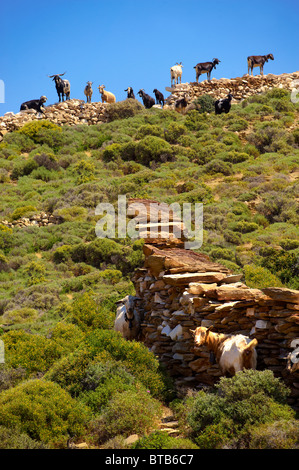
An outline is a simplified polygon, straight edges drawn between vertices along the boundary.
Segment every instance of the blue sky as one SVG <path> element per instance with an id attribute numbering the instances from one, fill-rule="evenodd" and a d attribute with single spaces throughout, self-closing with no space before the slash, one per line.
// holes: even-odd
<path id="1" fill-rule="evenodd" d="M 179 0 L 50 0 L 12 0 L 1 3 L 0 17 L 1 45 L 0 78 L 5 84 L 5 103 L 0 103 L 0 116 L 9 111 L 18 112 L 21 102 L 47 95 L 47 105 L 58 102 L 54 83 L 47 75 L 66 72 L 65 77 L 71 81 L 71 98 L 85 99 L 83 91 L 87 80 L 94 81 L 92 101 L 100 101 L 97 85 L 105 83 L 106 89 L 115 93 L 117 101 L 126 99 L 125 87 L 132 86 L 135 92 L 142 88 L 151 95 L 154 88 L 159 89 L 167 98 L 166 86 L 170 86 L 170 67 L 178 61 L 184 63 L 182 82 L 195 81 L 195 64 L 218 57 L 222 61 L 211 76 L 216 78 L 241 76 L 247 72 L 246 57 L 250 55 L 273 53 L 275 60 L 266 64 L 265 73 L 288 73 L 299 70 L 299 43 L 298 39 L 299 21 L 299 0 L 293 0 Z"/>

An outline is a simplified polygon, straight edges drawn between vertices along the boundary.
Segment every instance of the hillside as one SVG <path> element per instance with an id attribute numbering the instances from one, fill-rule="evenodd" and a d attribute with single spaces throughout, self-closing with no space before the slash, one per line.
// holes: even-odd
<path id="1" fill-rule="evenodd" d="M 171 98 L 167 108 L 145 110 L 139 102 L 132 100 L 109 105 L 98 103 L 87 105 L 75 100 L 46 108 L 45 119 L 37 119 L 33 112 L 5 116 L 0 119 L 0 180 L 1 190 L 0 223 L 0 337 L 5 344 L 6 362 L 0 365 L 0 405 L 4 410 L 0 419 L 0 439 L 4 446 L 66 447 L 69 436 L 75 441 L 87 441 L 89 446 L 126 446 L 121 437 L 158 430 L 162 415 L 161 404 L 170 406 L 184 422 L 178 444 L 168 441 L 167 448 L 205 448 L 212 429 L 204 435 L 193 424 L 199 406 L 212 406 L 211 398 L 199 396 L 207 402 L 178 405 L 173 384 L 155 357 L 142 343 L 126 343 L 112 331 L 117 301 L 135 290 L 131 280 L 136 269 L 144 264 L 143 241 L 128 238 L 98 239 L 95 233 L 97 204 L 109 201 L 116 209 L 119 195 L 168 203 L 204 203 L 204 240 L 199 252 L 224 268 L 242 276 L 242 280 L 251 288 L 282 287 L 299 290 L 298 253 L 299 104 L 290 100 L 291 81 L 298 76 L 291 73 L 282 88 L 269 78 L 269 89 L 254 87 L 254 93 L 235 101 L 229 114 L 217 116 L 212 111 L 212 99 L 200 85 L 191 85 L 194 101 L 187 114 L 181 116 L 171 108 Z M 279 402 L 273 412 L 274 420 L 284 419 L 290 423 L 286 435 L 298 430 L 292 412 L 286 408 L 283 388 L 267 375 L 267 380 L 274 381 L 277 393 L 270 403 L 265 398 L 263 410 L 272 409 L 273 399 Z M 33 401 L 25 412 L 21 405 L 27 394 L 34 396 L 40 408 Z M 177 86 L 171 97 L 178 96 L 185 88 Z M 222 420 L 216 431 L 224 435 L 225 424 Z M 52 425 L 47 429 L 48 416 L 53 410 Z M 187 424 L 186 413 L 192 409 L 193 413 Z M 236 438 L 234 428 L 226 439 Z M 59 402 L 64 410 L 62 419 Z"/>

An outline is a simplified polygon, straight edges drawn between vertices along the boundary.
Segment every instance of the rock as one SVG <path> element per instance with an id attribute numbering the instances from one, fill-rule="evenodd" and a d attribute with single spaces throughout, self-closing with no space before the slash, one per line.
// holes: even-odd
<path id="1" fill-rule="evenodd" d="M 270 287 L 272 288 L 265 288 L 261 290 L 269 297 L 276 300 L 298 304 L 299 302 L 299 291 L 286 288 L 274 287 Z"/>
<path id="2" fill-rule="evenodd" d="M 214 272 L 204 272 L 206 273 L 201 272 L 197 273 L 188 273 L 178 274 L 164 275 L 163 280 L 167 283 L 174 286 L 188 285 L 190 283 L 199 281 L 206 282 L 210 282 L 212 283 L 221 281 L 222 279 L 226 277 L 224 273 Z"/>

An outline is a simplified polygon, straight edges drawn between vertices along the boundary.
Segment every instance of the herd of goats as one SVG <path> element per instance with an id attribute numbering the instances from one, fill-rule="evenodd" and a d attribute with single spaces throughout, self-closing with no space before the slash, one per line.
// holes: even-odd
<path id="1" fill-rule="evenodd" d="M 66 73 L 49 76 L 55 83 L 57 94 L 58 94 L 59 102 L 70 99 L 70 81 L 60 78 Z M 149 95 L 141 88 L 137 94 L 142 100 L 145 108 L 149 109 L 156 104 L 163 108 L 165 100 L 163 94 L 158 90 L 154 88 L 155 99 Z M 248 74 L 253 75 L 253 68 L 260 67 L 260 74 L 263 75 L 263 70 L 264 64 L 269 60 L 274 60 L 273 54 L 268 54 L 261 56 L 251 56 L 247 57 L 248 70 Z M 211 72 L 220 63 L 219 59 L 215 58 L 210 62 L 199 63 L 195 66 L 196 74 L 196 82 L 198 83 L 199 77 L 204 74 L 207 74 L 207 80 L 211 81 Z M 42 95 L 39 99 L 27 101 L 21 104 L 20 111 L 34 109 L 38 112 L 42 113 L 44 104 L 48 99 Z M 215 101 L 215 113 L 220 114 L 223 112 L 228 113 L 231 107 L 231 103 L 233 96 L 229 93 L 226 98 Z M 178 63 L 170 68 L 171 82 L 171 87 L 181 83 L 182 71 L 183 66 L 182 63 Z M 116 103 L 116 98 L 114 94 L 105 90 L 105 85 L 100 85 L 98 89 L 102 99 L 102 103 Z M 175 110 L 180 113 L 184 113 L 188 105 L 187 95 L 175 101 Z M 87 103 L 90 103 L 93 92 L 92 87 L 93 82 L 88 81 L 84 89 Z M 132 87 L 128 87 L 125 91 L 128 99 L 136 99 Z"/>

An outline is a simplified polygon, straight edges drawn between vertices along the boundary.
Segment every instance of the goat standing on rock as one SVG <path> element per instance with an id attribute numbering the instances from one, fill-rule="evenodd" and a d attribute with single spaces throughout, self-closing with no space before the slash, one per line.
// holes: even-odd
<path id="1" fill-rule="evenodd" d="M 231 107 L 231 103 L 233 96 L 230 94 L 228 94 L 227 98 L 223 99 L 219 99 L 214 103 L 215 107 L 215 114 L 220 114 L 224 112 L 227 113 L 229 113 Z"/>
<path id="2" fill-rule="evenodd" d="M 155 94 L 156 100 L 156 104 L 160 104 L 162 108 L 164 105 L 164 96 L 161 92 L 156 89 L 154 89 L 153 92 Z"/>
<path id="3" fill-rule="evenodd" d="M 257 355 L 255 348 L 258 343 L 256 339 L 252 340 L 248 337 L 240 334 L 236 335 L 231 335 L 214 333 L 209 330 L 213 327 L 208 328 L 202 327 L 197 327 L 196 329 L 190 331 L 194 334 L 196 346 L 206 345 L 209 350 L 215 354 L 216 361 L 219 365 L 223 375 L 234 375 L 238 372 L 244 369 L 256 369 Z"/>
<path id="4" fill-rule="evenodd" d="M 115 103 L 116 101 L 115 95 L 112 93 L 105 90 L 104 91 L 105 87 L 104 85 L 101 85 L 98 87 L 99 91 L 100 95 L 101 93 L 102 103 L 108 102 L 106 103 Z"/>
<path id="5" fill-rule="evenodd" d="M 131 87 L 129 87 L 123 91 L 127 92 L 127 98 L 135 99 L 135 94 L 134 96 L 133 88 Z"/>
<path id="6" fill-rule="evenodd" d="M 170 71 L 171 77 L 171 86 L 179 83 L 179 80 L 181 84 L 182 70 L 183 66 L 181 61 L 180 64 L 176 63 L 176 65 L 171 67 Z"/>
<path id="7" fill-rule="evenodd" d="M 144 90 L 142 89 L 141 88 L 137 94 L 138 94 L 142 99 L 144 106 L 148 109 L 155 105 L 155 100 L 150 95 L 146 94 Z"/>
<path id="8" fill-rule="evenodd" d="M 91 85 L 92 87 L 93 82 L 88 81 L 86 87 L 85 85 L 84 93 L 86 97 L 86 102 L 91 102 L 91 99 L 93 92 Z"/>
<path id="9" fill-rule="evenodd" d="M 132 340 L 137 338 L 140 330 L 140 318 L 138 313 L 134 305 L 134 301 L 138 298 L 131 295 L 127 295 L 126 297 L 116 303 L 119 304 L 117 309 L 115 322 L 114 325 L 114 330 L 120 332 L 124 338 L 128 340 Z"/>
<path id="10" fill-rule="evenodd" d="M 59 98 L 59 102 L 64 101 L 64 96 L 66 96 L 66 100 L 70 99 L 70 81 L 61 79 L 61 75 L 62 77 L 66 72 L 62 73 L 64 74 L 58 74 L 50 76 L 47 77 L 52 78 L 54 82 L 55 81 L 56 90 Z"/>
<path id="11" fill-rule="evenodd" d="M 216 65 L 217 65 L 222 61 L 218 60 L 220 59 L 214 58 L 212 62 L 199 63 L 195 66 L 194 67 L 196 70 L 196 80 L 197 84 L 200 76 L 201 75 L 207 73 L 207 80 L 210 81 L 211 81 L 211 73 L 214 67 L 216 70 Z"/>
<path id="12" fill-rule="evenodd" d="M 247 59 L 248 69 L 248 73 L 249 75 L 251 70 L 251 75 L 253 75 L 253 68 L 258 67 L 260 67 L 260 74 L 263 75 L 263 68 L 266 61 L 267 63 L 269 59 L 272 60 L 274 60 L 274 56 L 271 54 L 266 54 L 268 55 L 260 56 L 248 56 Z"/>

